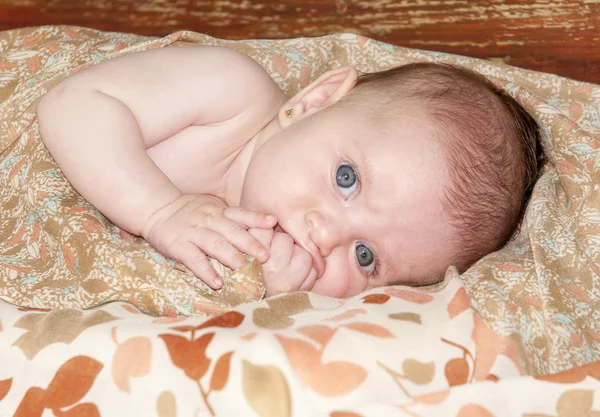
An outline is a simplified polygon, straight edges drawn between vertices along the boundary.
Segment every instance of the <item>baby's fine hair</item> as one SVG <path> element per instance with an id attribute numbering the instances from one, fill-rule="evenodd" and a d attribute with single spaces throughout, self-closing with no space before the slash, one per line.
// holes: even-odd
<path id="1" fill-rule="evenodd" d="M 452 244 L 455 249 L 454 264 L 462 272 L 482 257 L 504 246 L 520 225 L 534 186 L 546 162 L 541 145 L 539 126 L 533 117 L 514 99 L 483 76 L 465 68 L 447 64 L 422 62 L 405 65 L 381 72 L 361 75 L 353 94 L 374 104 L 390 118 L 394 108 L 401 109 L 396 103 L 420 105 L 433 122 L 437 137 L 446 153 L 450 182 L 442 199 L 445 215 L 456 231 Z"/>

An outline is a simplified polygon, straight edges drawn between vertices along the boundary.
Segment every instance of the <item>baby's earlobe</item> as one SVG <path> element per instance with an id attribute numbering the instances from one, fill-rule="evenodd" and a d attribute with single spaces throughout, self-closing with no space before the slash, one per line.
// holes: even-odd
<path id="1" fill-rule="evenodd" d="M 279 111 L 278 116 L 278 120 L 281 127 L 285 128 L 289 126 L 295 122 L 300 117 L 302 113 L 303 107 L 302 103 L 296 103 L 292 104 L 287 102 Z"/>

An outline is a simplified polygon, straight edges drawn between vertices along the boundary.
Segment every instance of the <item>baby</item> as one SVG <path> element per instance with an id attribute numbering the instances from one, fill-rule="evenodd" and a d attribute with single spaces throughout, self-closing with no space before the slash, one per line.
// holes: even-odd
<path id="1" fill-rule="evenodd" d="M 236 270 L 247 261 L 242 253 L 254 256 L 263 264 L 268 296 L 281 292 L 310 290 L 328 296 L 348 297 L 371 287 L 395 284 L 424 285 L 438 281 L 451 264 L 463 270 L 488 253 L 504 245 L 518 225 L 542 163 L 537 124 L 514 100 L 477 74 L 450 65 L 418 63 L 360 77 L 353 67 L 328 71 L 290 99 L 255 61 L 236 51 L 222 47 L 189 46 L 151 50 L 115 58 L 71 76 L 49 91 L 40 102 L 37 111 L 43 141 L 74 188 L 116 225 L 147 240 L 158 252 L 183 264 L 215 290 L 223 285 L 207 259 L 207 255 Z"/>

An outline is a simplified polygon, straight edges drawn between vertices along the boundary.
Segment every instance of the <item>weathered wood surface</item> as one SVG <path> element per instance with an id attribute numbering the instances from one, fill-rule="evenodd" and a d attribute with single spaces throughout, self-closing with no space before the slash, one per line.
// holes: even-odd
<path id="1" fill-rule="evenodd" d="M 511 0 L 485 0 L 477 1 L 455 0 L 283 0 L 276 1 L 190 0 L 0 0 L 0 30 L 19 27 L 49 24 L 67 24 L 91 27 L 103 30 L 129 32 L 147 35 L 164 35 L 180 29 L 188 29 L 228 39 L 277 38 L 316 36 L 343 31 L 358 33 L 394 44 L 485 58 L 497 59 L 516 66 L 558 74 L 581 80 L 600 83 L 600 0 L 539 0 L 533 1 Z"/>

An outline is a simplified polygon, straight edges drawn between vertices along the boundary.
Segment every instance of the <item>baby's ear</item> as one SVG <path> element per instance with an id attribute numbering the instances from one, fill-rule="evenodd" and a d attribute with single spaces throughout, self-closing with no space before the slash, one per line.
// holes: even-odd
<path id="1" fill-rule="evenodd" d="M 358 73 L 356 69 L 347 67 L 326 72 L 290 99 L 279 111 L 278 117 L 280 124 L 283 128 L 306 116 L 335 103 L 351 91 L 356 84 L 358 77 Z"/>

